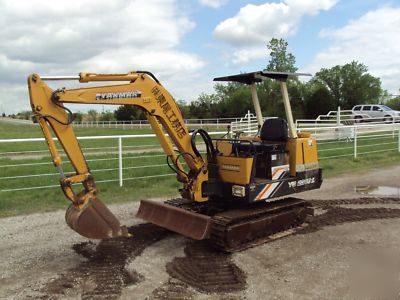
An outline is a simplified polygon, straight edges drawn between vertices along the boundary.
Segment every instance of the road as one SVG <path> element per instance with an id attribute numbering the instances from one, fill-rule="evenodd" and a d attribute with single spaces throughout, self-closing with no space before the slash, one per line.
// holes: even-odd
<path id="1" fill-rule="evenodd" d="M 295 234 L 263 245 L 230 255 L 218 253 L 208 247 L 207 243 L 195 242 L 152 225 L 144 224 L 133 216 L 139 203 L 110 206 L 116 215 L 128 226 L 133 234 L 133 238 L 95 242 L 85 239 L 72 232 L 65 223 L 63 211 L 0 219 L 0 271 L 0 298 L 22 299 L 31 298 L 71 299 L 90 298 L 139 299 L 372 299 L 395 299 L 399 296 L 400 252 L 400 200 L 398 195 L 387 197 L 371 197 L 361 196 L 354 191 L 355 186 L 363 185 L 400 186 L 400 165 L 388 168 L 373 170 L 364 174 L 347 175 L 325 180 L 322 189 L 299 194 L 299 197 L 311 200 L 316 207 L 316 216 L 309 220 L 309 225 Z"/>
<path id="2" fill-rule="evenodd" d="M 15 124 L 30 125 L 36 125 L 31 121 L 33 120 L 27 120 L 17 119 L 5 117 L 0 117 L 0 122 L 6 122 Z"/>

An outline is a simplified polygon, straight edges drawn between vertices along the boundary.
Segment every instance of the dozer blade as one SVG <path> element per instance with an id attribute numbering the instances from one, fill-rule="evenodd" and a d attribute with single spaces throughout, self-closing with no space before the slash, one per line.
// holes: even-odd
<path id="1" fill-rule="evenodd" d="M 95 197 L 88 201 L 88 202 L 84 207 L 80 208 L 72 204 L 67 210 L 65 216 L 67 224 L 76 232 L 85 237 L 92 239 L 103 239 L 117 237 L 130 237 L 126 227 L 121 225 L 117 218 L 114 215 L 100 200 Z"/>
<path id="2" fill-rule="evenodd" d="M 197 240 L 201 240 L 209 237 L 211 225 L 211 217 L 188 211 L 187 210 L 163 203 L 156 202 L 148 200 L 141 200 L 140 206 L 136 216 L 149 222 L 191 238 Z"/>

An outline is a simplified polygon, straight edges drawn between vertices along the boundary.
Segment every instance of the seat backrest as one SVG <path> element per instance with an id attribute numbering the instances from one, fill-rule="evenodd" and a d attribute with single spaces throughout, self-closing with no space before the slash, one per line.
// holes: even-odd
<path id="1" fill-rule="evenodd" d="M 265 120 L 261 128 L 260 135 L 261 140 L 264 141 L 268 140 L 269 141 L 286 141 L 288 137 L 288 126 L 286 120 L 285 120 L 281 118 L 271 118 Z"/>

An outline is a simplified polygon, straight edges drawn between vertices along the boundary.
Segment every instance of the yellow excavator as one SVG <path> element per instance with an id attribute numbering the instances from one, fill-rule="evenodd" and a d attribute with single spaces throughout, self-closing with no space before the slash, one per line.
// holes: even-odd
<path id="1" fill-rule="evenodd" d="M 136 71 L 123 74 L 109 74 L 81 73 L 77 76 L 40 76 L 34 73 L 28 77 L 30 101 L 33 113 L 42 130 L 54 164 L 60 174 L 60 186 L 66 197 L 72 202 L 66 213 L 66 222 L 74 230 L 86 238 L 99 239 L 130 236 L 127 229 L 99 199 L 95 182 L 73 130 L 73 113 L 64 105 L 68 103 L 81 104 L 133 105 L 143 110 L 167 157 L 170 167 L 176 172 L 178 181 L 182 183 L 180 197 L 163 202 L 142 200 L 137 215 L 144 220 L 197 240 L 207 239 L 216 247 L 224 251 L 236 251 L 264 242 L 278 233 L 302 224 L 308 215 L 314 213 L 309 202 L 300 199 L 284 196 L 321 187 L 322 175 L 318 161 L 316 140 L 308 133 L 298 133 L 294 125 L 286 83 L 289 76 L 309 75 L 297 73 L 273 72 L 267 70 L 216 78 L 215 81 L 231 81 L 249 85 L 260 131 L 255 135 L 218 138 L 213 140 L 205 130 L 199 129 L 189 132 L 176 101 L 153 74 L 147 71 Z M 257 94 L 257 83 L 265 80 L 277 80 L 280 84 L 287 119 L 275 118 L 263 119 Z M 96 86 L 86 86 L 74 89 L 52 89 L 44 82 L 51 80 L 76 80 L 81 83 L 100 82 L 116 82 L 111 84 Z M 65 174 L 61 157 L 56 148 L 52 133 L 54 133 L 75 170 L 74 174 Z M 204 141 L 206 153 L 202 155 L 196 142 L 200 139 Z M 83 189 L 76 193 L 72 187 L 82 183 Z"/>

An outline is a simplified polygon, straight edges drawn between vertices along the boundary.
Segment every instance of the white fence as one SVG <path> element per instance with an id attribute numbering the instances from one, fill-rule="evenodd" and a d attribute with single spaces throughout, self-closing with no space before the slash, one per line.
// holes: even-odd
<path id="1" fill-rule="evenodd" d="M 357 116 L 353 114 L 352 110 L 341 110 L 339 106 L 337 111 L 330 111 L 324 115 L 320 115 L 315 119 L 296 119 L 296 128 L 305 128 L 313 126 L 315 127 L 328 126 L 335 126 L 357 124 L 366 122 L 369 124 L 394 124 L 400 122 L 400 117 L 392 117 L 388 119 L 380 117 L 370 117 L 367 115 L 357 111 Z"/>
<path id="2" fill-rule="evenodd" d="M 82 149 L 86 156 L 92 154 L 95 158 L 86 159 L 88 163 L 117 161 L 119 166 L 112 168 L 107 168 L 91 169 L 92 173 L 103 172 L 118 171 L 118 178 L 109 178 L 101 180 L 97 180 L 98 183 L 109 182 L 118 182 L 121 187 L 124 181 L 141 179 L 162 177 L 174 175 L 176 173 L 166 174 L 157 174 L 157 170 L 152 175 L 129 177 L 124 178 L 123 173 L 124 170 L 155 168 L 166 167 L 167 163 L 129 166 L 124 166 L 124 161 L 129 160 L 141 160 L 150 158 L 165 157 L 165 154 L 154 154 L 154 152 L 162 152 L 161 146 L 157 143 L 138 145 L 127 145 L 123 146 L 123 141 L 131 139 L 142 139 L 151 138 L 155 140 L 156 134 L 141 134 L 138 135 L 91 136 L 79 137 L 76 138 L 81 141 L 102 140 L 109 140 L 111 143 L 117 141 L 117 146 L 86 147 Z M 50 161 L 46 162 L 35 162 L 35 160 L 45 157 L 49 159 L 50 155 L 48 150 L 24 150 L 22 151 L 0 151 L 0 158 L 10 158 L 16 163 L 6 163 L 0 164 L 0 192 L 10 192 L 59 187 L 57 184 L 35 186 L 4 188 L 2 184 L 5 180 L 20 180 L 38 177 L 58 176 L 61 174 L 54 172 L 50 172 L 35 174 L 28 173 L 39 166 L 49 166 L 53 164 Z M 3 144 L 36 143 L 40 142 L 44 144 L 45 138 L 29 138 L 27 139 L 0 139 L 0 146 Z M 6 168 L 25 168 L 27 172 L 20 175 L 11 176 L 7 174 Z M 216 135 L 220 136 L 226 134 L 226 132 L 208 132 L 211 136 Z M 111 155 L 115 157 L 101 158 L 96 158 L 100 155 Z M 24 156 L 32 158 L 32 162 L 25 162 Z M 62 166 L 71 165 L 67 159 Z M 65 153 L 59 148 L 61 156 L 66 157 Z M 24 161 L 22 164 L 17 161 L 22 158 Z M 129 154 L 141 153 L 139 155 L 129 155 Z"/>
<path id="3" fill-rule="evenodd" d="M 365 154 L 393 151 L 400 153 L 400 124 L 396 124 L 363 124 L 349 125 L 313 127 L 298 128 L 298 131 L 309 132 L 318 140 L 319 159 L 328 159 L 342 157 L 351 157 L 356 158 L 360 155 Z M 347 152 L 343 154 L 323 155 L 324 152 Z M 334 145 L 334 147 L 329 147 L 329 145 Z M 369 150 L 362 150 L 367 148 Z M 376 148 L 373 150 L 370 148 Z"/>
<path id="4" fill-rule="evenodd" d="M 147 120 L 132 120 L 130 121 L 91 121 L 75 122 L 73 123 L 74 127 L 91 128 L 91 127 L 98 128 L 121 128 L 125 129 L 134 128 L 151 128 Z M 211 127 L 217 127 L 229 125 L 232 122 L 237 122 L 242 118 L 210 118 L 208 119 L 185 119 L 186 125 L 190 127 L 194 126 L 202 128 L 206 126 Z"/>
<path id="5" fill-rule="evenodd" d="M 237 134 L 244 133 L 248 133 L 257 132 L 258 130 L 258 124 L 257 117 L 249 111 L 248 111 L 246 115 L 242 118 L 236 120 L 230 123 L 231 129 L 231 136 L 233 137 Z"/>
<path id="6" fill-rule="evenodd" d="M 102 173 L 105 177 L 97 180 L 98 183 L 107 182 L 117 182 L 121 187 L 125 181 L 171 176 L 176 174 L 161 172 L 162 168 L 168 167 L 166 163 L 156 161 L 165 156 L 156 140 L 154 134 L 142 134 L 139 135 L 97 136 L 77 137 L 82 143 L 86 141 L 90 142 L 108 141 L 101 146 L 91 145 L 82 148 L 85 154 L 92 157 L 87 159 L 89 165 L 97 163 L 97 167 L 91 169 L 93 173 Z M 302 131 L 310 131 L 318 140 L 319 156 L 321 160 L 343 157 L 352 157 L 356 158 L 364 154 L 390 151 L 395 152 L 400 152 L 400 124 L 362 124 L 302 128 Z M 39 143 L 44 146 L 44 138 L 35 138 L 31 139 L 0 139 L 0 147 L 4 149 L 0 152 L 0 193 L 52 188 L 57 187 L 59 173 L 39 170 L 44 166 L 51 167 L 48 150 L 42 149 L 26 149 L 6 151 L 2 145 L 11 144 L 28 144 L 33 148 L 35 143 Z M 139 174 L 135 176 L 129 173 L 136 170 L 141 172 L 148 169 L 152 171 L 143 175 Z M 30 185 L 30 180 L 34 178 L 41 178 L 41 184 Z M 144 141 L 140 145 L 132 144 L 127 141 L 138 140 Z M 225 132 L 210 132 L 211 135 L 221 136 Z M 142 162 L 130 166 L 127 161 Z M 117 172 L 117 176 L 106 177 L 113 172 Z M 114 163 L 110 166 L 106 166 L 107 163 Z M 146 159 L 151 162 L 145 163 Z M 129 174 L 125 176 L 124 172 Z"/>

